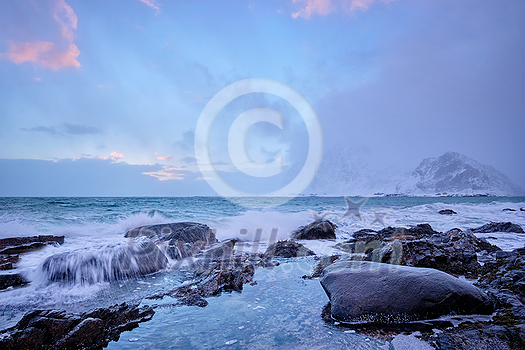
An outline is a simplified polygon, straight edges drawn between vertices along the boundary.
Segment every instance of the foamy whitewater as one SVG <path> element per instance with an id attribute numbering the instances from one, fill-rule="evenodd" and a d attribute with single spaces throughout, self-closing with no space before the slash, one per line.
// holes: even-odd
<path id="1" fill-rule="evenodd" d="M 214 229 L 219 240 L 236 237 L 246 242 L 235 249 L 261 253 L 267 246 L 272 231 L 277 233 L 277 240 L 288 239 L 291 232 L 321 216 L 337 224 L 337 241 L 309 241 L 303 243 L 318 254 L 332 254 L 336 243 L 350 238 L 353 232 L 365 228 L 380 229 L 384 226 L 404 226 L 428 223 L 437 231 L 447 231 L 453 228 L 465 229 L 478 227 L 492 221 L 509 221 L 525 227 L 525 197 L 373 197 L 368 199 L 361 209 L 362 220 L 345 215 L 346 205 L 343 197 L 297 197 L 282 205 L 261 210 L 254 210 L 219 197 L 194 197 L 190 198 L 0 198 L 0 238 L 41 235 L 65 235 L 65 243 L 59 246 L 48 246 L 42 250 L 22 255 L 16 271 L 21 272 L 32 282 L 29 286 L 0 292 L 0 330 L 12 326 L 28 311 L 38 308 L 59 308 L 78 313 L 92 308 L 134 301 L 149 305 L 160 304 L 152 320 L 131 331 L 122 334 L 120 340 L 109 344 L 110 349 L 162 348 L 201 349 L 221 348 L 228 342 L 231 348 L 305 348 L 304 343 L 313 348 L 418 349 L 428 346 L 413 336 L 399 336 L 390 343 L 353 333 L 346 333 L 325 324 L 319 316 L 328 299 L 318 280 L 304 280 L 300 276 L 310 273 L 315 261 L 311 258 L 296 259 L 273 268 L 257 268 L 254 278 L 258 285 L 246 285 L 242 293 L 225 294 L 208 299 L 209 305 L 203 308 L 171 305 L 176 301 L 168 297 L 160 301 L 144 300 L 146 296 L 169 290 L 189 279 L 189 271 L 171 266 L 165 271 L 143 277 L 115 281 L 107 278 L 104 262 L 108 262 L 129 243 L 124 232 L 135 227 L 150 224 L 186 221 L 204 223 Z M 91 277 L 65 282 L 51 282 L 42 267 L 45 258 L 60 253 L 69 253 L 73 258 L 68 262 L 73 270 L 82 262 L 93 258 L 102 263 L 82 273 Z M 525 246 L 525 235 L 512 233 L 491 233 L 479 235 L 506 251 Z M 276 202 L 271 198 L 245 198 L 245 203 L 263 203 L 269 206 Z M 439 215 L 441 209 L 453 209 L 458 215 Z M 384 222 L 377 218 L 384 214 Z M 516 211 L 502 211 L 508 208 Z"/>

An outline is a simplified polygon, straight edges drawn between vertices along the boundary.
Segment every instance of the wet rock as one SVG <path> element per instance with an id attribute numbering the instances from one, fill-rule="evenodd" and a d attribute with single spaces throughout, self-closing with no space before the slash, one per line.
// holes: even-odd
<path id="1" fill-rule="evenodd" d="M 129 305 L 124 303 L 107 308 L 100 308 L 87 313 L 79 314 L 68 313 L 63 310 L 38 310 L 28 313 L 13 327 L 2 331 L 3 336 L 0 340 L 0 348 L 8 350 L 15 349 L 86 349 L 101 348 L 107 346 L 109 342 L 118 340 L 121 332 L 133 329 L 138 326 L 138 323 L 150 320 L 154 314 L 154 310 L 148 306 L 140 308 L 136 305 Z"/>
<path id="2" fill-rule="evenodd" d="M 438 235 L 425 239 L 403 242 L 403 251 L 400 259 L 400 263 L 408 266 L 432 268 L 455 275 L 464 275 L 468 277 L 477 277 L 480 266 L 479 262 L 478 264 L 476 251 L 478 250 L 476 243 L 478 239 L 471 234 L 460 232 L 449 232 L 443 235 Z"/>
<path id="3" fill-rule="evenodd" d="M 301 227 L 290 236 L 294 239 L 303 240 L 329 239 L 336 239 L 335 230 L 338 226 L 327 220 L 323 220 L 321 221 L 315 221 L 306 226 Z"/>
<path id="4" fill-rule="evenodd" d="M 200 241 L 209 244 L 216 243 L 217 241 L 214 233 L 207 225 L 193 222 L 181 222 L 177 223 L 172 223 L 152 225 L 138 227 L 126 232 L 125 237 L 135 237 L 144 236 L 156 240 L 161 241 L 176 242 L 195 243 Z"/>
<path id="5" fill-rule="evenodd" d="M 144 237 L 140 237 L 132 241 L 125 247 L 109 248 L 101 251 L 83 250 L 62 253 L 53 255 L 45 259 L 41 267 L 48 280 L 53 281 L 64 281 L 81 284 L 86 283 L 90 284 L 148 274 L 156 272 L 166 267 L 168 262 L 166 257 L 152 241 Z"/>
<path id="6" fill-rule="evenodd" d="M 0 274 L 0 290 L 6 289 L 10 287 L 14 287 L 23 286 L 29 283 L 29 281 L 21 275 L 19 274 Z"/>
<path id="7" fill-rule="evenodd" d="M 172 260 L 180 260 L 191 257 L 199 253 L 207 247 L 217 242 L 214 232 L 206 225 L 192 222 L 181 222 L 179 223 L 173 223 L 153 225 L 144 226 L 135 228 L 127 232 L 124 236 L 129 238 L 145 236 L 157 243 L 168 242 L 166 253 Z"/>
<path id="8" fill-rule="evenodd" d="M 520 206 L 520 211 L 525 211 L 525 208 L 521 207 Z"/>
<path id="9" fill-rule="evenodd" d="M 302 276 L 302 278 L 309 279 L 317 278 L 321 276 L 326 267 L 327 267 L 332 264 L 338 259 L 342 256 L 340 255 L 334 255 L 330 256 L 323 256 L 319 258 L 319 261 L 315 267 L 311 275 L 306 275 Z"/>
<path id="10" fill-rule="evenodd" d="M 377 232 L 370 230 L 362 230 L 354 233 L 353 238 L 347 242 L 338 244 L 337 247 L 350 253 L 359 254 L 355 259 L 385 263 L 399 264 L 408 266 L 432 268 L 455 275 L 464 275 L 468 277 L 477 277 L 480 266 L 477 259 L 477 254 L 482 252 L 486 255 L 501 250 L 483 239 L 478 238 L 471 232 L 455 228 L 445 233 L 434 231 L 429 224 L 421 224 L 416 226 L 407 228 L 389 227 Z"/>
<path id="11" fill-rule="evenodd" d="M 208 270 L 200 272 L 197 281 L 180 286 L 166 293 L 161 294 L 148 297 L 148 299 L 160 299 L 166 296 L 178 298 L 179 304 L 183 305 L 205 307 L 209 303 L 203 298 L 219 295 L 224 292 L 242 292 L 244 284 L 252 282 L 255 271 L 254 265 L 249 261 L 241 259 L 232 259 L 227 263 L 216 262 L 216 265 Z"/>
<path id="12" fill-rule="evenodd" d="M 145 275 L 159 271 L 165 268 L 168 263 L 168 259 L 152 241 L 148 239 L 142 239 L 128 245 L 124 251 L 118 256 L 114 262 L 114 272 L 117 277 L 122 276 Z"/>
<path id="13" fill-rule="evenodd" d="M 517 210 L 510 208 L 505 208 L 501 210 L 505 212 L 506 211 L 508 211 L 513 212 Z"/>
<path id="14" fill-rule="evenodd" d="M 367 243 L 374 241 L 393 241 L 397 239 L 404 240 L 414 240 L 429 237 L 435 234 L 439 234 L 439 232 L 434 231 L 429 224 L 420 224 L 408 228 L 400 227 L 388 227 L 378 231 L 367 229 L 360 230 L 354 233 L 352 241 L 357 241 Z"/>
<path id="15" fill-rule="evenodd" d="M 178 294 L 179 305 L 205 307 L 209 304 L 207 300 L 202 297 L 199 293 L 189 293 L 186 289 L 183 293 L 181 290 Z"/>
<path id="16" fill-rule="evenodd" d="M 270 259 L 274 257 L 289 258 L 294 257 L 298 257 L 315 255 L 315 253 L 303 245 L 292 241 L 286 240 L 284 241 L 279 241 L 273 244 L 268 247 L 263 255 L 265 258 Z"/>
<path id="17" fill-rule="evenodd" d="M 49 244 L 64 244 L 64 236 L 40 235 L 41 236 L 21 237 L 16 237 L 0 239 L 0 255 L 10 255 L 26 253 L 36 251 L 41 249 Z"/>
<path id="18" fill-rule="evenodd" d="M 458 213 L 450 209 L 443 209 L 445 210 L 440 210 L 438 213 L 442 215 L 453 215 Z"/>
<path id="19" fill-rule="evenodd" d="M 481 270 L 480 276 L 476 284 L 480 287 L 484 289 L 490 290 L 500 298 L 504 304 L 511 305 L 516 303 L 515 313 L 519 318 L 522 313 L 524 323 L 525 321 L 525 306 L 519 300 L 525 300 L 525 252 L 521 249 L 517 249 L 511 252 L 498 252 L 497 259 L 495 262 L 485 264 Z M 513 298 L 513 294 L 517 296 L 517 298 Z"/>
<path id="20" fill-rule="evenodd" d="M 502 232 L 525 233 L 520 225 L 509 222 L 491 222 L 489 223 L 477 228 L 471 229 L 472 233 L 483 233 Z"/>
<path id="21" fill-rule="evenodd" d="M 477 349 L 475 350 L 514 349 L 525 349 L 525 337 L 522 331 L 524 325 L 508 321 L 507 315 L 498 315 L 494 316 L 492 322 L 465 322 L 456 327 L 451 327 L 436 335 L 435 344 L 437 349 L 466 350 Z"/>
<path id="22" fill-rule="evenodd" d="M 20 237 L 6 238 L 0 239 L 0 249 L 7 247 L 12 247 L 25 245 L 37 242 L 42 243 L 48 243 L 48 242 L 52 243 L 63 244 L 64 242 L 64 236 L 40 235 L 41 236 Z"/>
<path id="23" fill-rule="evenodd" d="M 452 313 L 465 314 L 490 314 L 493 310 L 493 305 L 489 298 L 478 288 L 465 281 L 460 280 L 446 273 L 432 269 L 411 267 L 377 263 L 342 260 L 335 263 L 326 268 L 320 281 L 330 300 L 332 317 L 340 321 L 355 322 L 395 323 L 436 317 Z"/>
<path id="24" fill-rule="evenodd" d="M 16 264 L 19 260 L 19 255 L 0 255 L 0 270 L 10 270 L 14 268 L 14 264 Z"/>
<path id="25" fill-rule="evenodd" d="M 233 256 L 235 244 L 239 241 L 235 239 L 229 239 L 216 244 L 205 250 L 195 255 L 195 258 L 203 261 L 204 263 L 209 262 L 227 262 Z"/>

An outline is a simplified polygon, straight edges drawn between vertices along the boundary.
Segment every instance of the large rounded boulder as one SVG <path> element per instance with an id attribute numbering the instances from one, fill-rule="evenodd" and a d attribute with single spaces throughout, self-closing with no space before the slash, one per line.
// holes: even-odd
<path id="1" fill-rule="evenodd" d="M 321 279 L 321 283 L 330 300 L 332 318 L 345 322 L 399 323 L 422 319 L 428 319 L 450 314 L 489 314 L 493 312 L 493 305 L 489 298 L 479 289 L 469 283 L 437 270 L 426 268 L 420 268 L 362 261 L 343 260 L 326 268 Z"/>

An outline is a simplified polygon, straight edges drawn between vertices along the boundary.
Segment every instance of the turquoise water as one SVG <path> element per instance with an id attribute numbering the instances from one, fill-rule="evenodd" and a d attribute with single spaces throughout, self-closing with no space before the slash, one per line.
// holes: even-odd
<path id="1" fill-rule="evenodd" d="M 309 272 L 315 263 L 313 259 L 301 258 L 290 261 L 273 268 L 258 268 L 254 277 L 256 285 L 246 285 L 241 293 L 224 294 L 218 297 L 208 298 L 209 305 L 204 308 L 183 306 L 169 306 L 176 301 L 168 296 L 160 303 L 156 301 L 147 301 L 143 304 L 158 305 L 154 319 L 129 332 L 123 333 L 119 342 L 110 344 L 109 349 L 219 349 L 223 348 L 240 349 L 375 349 L 385 348 L 386 342 L 354 333 L 345 333 L 344 329 L 327 325 L 321 318 L 321 309 L 328 303 L 328 298 L 317 280 L 305 280 L 300 277 Z M 228 347 L 227 342 L 236 342 Z"/>

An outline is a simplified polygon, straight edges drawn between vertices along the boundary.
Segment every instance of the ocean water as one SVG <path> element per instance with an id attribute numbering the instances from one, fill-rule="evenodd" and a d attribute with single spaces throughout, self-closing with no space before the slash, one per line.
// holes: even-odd
<path id="1" fill-rule="evenodd" d="M 277 349 L 378 349 L 425 348 L 415 337 L 396 338 L 392 344 L 355 333 L 346 333 L 335 326 L 328 326 L 321 320 L 320 313 L 328 299 L 317 280 L 303 280 L 300 276 L 310 273 L 316 262 L 311 258 L 291 259 L 274 268 L 256 268 L 256 286 L 246 285 L 242 293 L 234 293 L 208 298 L 209 304 L 206 308 L 174 306 L 175 300 L 167 297 L 160 301 L 144 300 L 146 296 L 169 290 L 189 279 L 191 275 L 186 269 L 174 268 L 174 262 L 164 271 L 139 278 L 107 282 L 99 271 L 94 270 L 89 281 L 50 282 L 42 268 L 43 261 L 49 256 L 62 253 L 73 253 L 79 260 L 93 258 L 108 262 L 126 244 L 125 231 L 141 225 L 184 221 L 205 223 L 215 230 L 218 240 L 236 237 L 247 242 L 236 249 L 261 253 L 267 247 L 271 232 L 278 232 L 277 239 L 285 239 L 298 227 L 309 223 L 316 217 L 322 216 L 337 224 L 337 241 L 348 239 L 354 231 L 364 228 L 380 229 L 384 226 L 406 226 L 428 222 L 436 231 L 446 231 L 453 228 L 474 228 L 492 221 L 509 221 L 525 226 L 525 197 L 374 197 L 366 199 L 360 210 L 361 220 L 351 215 L 345 215 L 347 207 L 343 197 L 297 197 L 282 205 L 272 206 L 280 201 L 270 198 L 238 198 L 235 203 L 220 197 L 166 198 L 98 198 L 0 198 L 0 238 L 48 234 L 66 236 L 62 246 L 49 246 L 40 251 L 23 255 L 16 269 L 33 282 L 27 287 L 0 292 L 0 330 L 14 325 L 25 312 L 38 308 L 62 308 L 72 312 L 124 302 L 138 302 L 157 305 L 154 318 L 132 331 L 123 333 L 119 341 L 110 344 L 110 349 L 216 349 L 220 348 Z M 480 235 L 506 250 L 525 246 L 525 234 L 492 233 Z M 315 241 L 304 243 L 318 254 L 331 254 L 335 250 L 333 241 Z M 450 216 L 437 214 L 440 209 L 451 209 L 459 214 Z M 261 210 L 248 209 L 254 204 L 269 206 Z M 503 211 L 506 207 L 516 211 Z M 350 198 L 356 202 L 362 198 Z"/>

